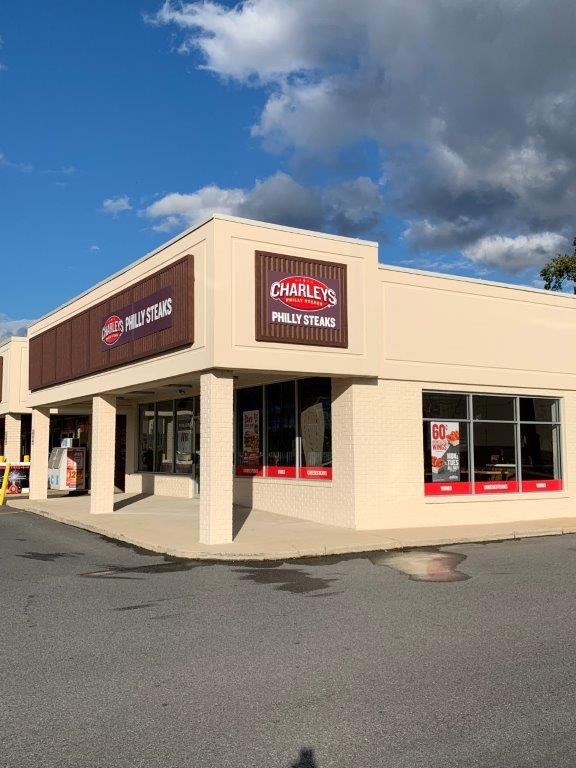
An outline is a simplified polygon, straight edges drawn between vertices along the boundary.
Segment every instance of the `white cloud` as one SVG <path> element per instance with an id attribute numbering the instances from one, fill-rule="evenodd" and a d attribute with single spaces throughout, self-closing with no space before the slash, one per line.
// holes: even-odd
<path id="1" fill-rule="evenodd" d="M 47 169 L 40 172 L 47 175 L 56 175 L 71 176 L 76 172 L 76 168 L 72 164 L 67 166 L 63 166 L 59 168 L 51 169 Z"/>
<path id="2" fill-rule="evenodd" d="M 412 247 L 481 251 L 479 243 L 490 244 L 485 253 L 495 253 L 498 235 L 506 242 L 524 236 L 536 249 L 527 260 L 540 258 L 542 248 L 573 227 L 576 193 L 576 51 L 573 41 L 574 0 L 556 0 L 553 11 L 541 0 L 354 0 L 246 0 L 242 3 L 165 1 L 154 18 L 157 24 L 170 24 L 180 31 L 180 50 L 200 56 L 200 65 L 222 77 L 263 88 L 266 101 L 251 130 L 269 149 L 281 149 L 310 158 L 344 150 L 358 142 L 375 142 L 380 153 L 382 175 L 387 181 L 389 209 L 408 222 L 406 237 Z M 523 260 L 513 247 L 508 250 L 511 265 Z"/>
<path id="3" fill-rule="evenodd" d="M 27 327 L 33 321 L 28 319 L 13 319 L 2 313 L 0 313 L 0 340 L 3 340 L 12 336 L 25 336 L 27 331 Z"/>
<path id="4" fill-rule="evenodd" d="M 464 255 L 473 261 L 511 273 L 519 272 L 530 267 L 539 267 L 549 258 L 567 246 L 568 241 L 563 235 L 551 232 L 542 232 L 542 233 L 525 236 L 509 237 L 497 235 L 484 237 L 463 250 Z"/>
<path id="5" fill-rule="evenodd" d="M 253 187 L 246 189 L 233 188 L 229 189 L 211 185 L 191 193 L 171 193 L 154 202 L 142 211 L 142 215 L 154 221 L 154 229 L 158 231 L 169 231 L 192 226 L 215 213 L 224 213 L 291 226 L 312 229 L 327 229 L 339 233 L 353 236 L 371 231 L 377 224 L 384 210 L 379 188 L 373 181 L 364 177 L 323 188 L 302 186 L 286 173 L 279 172 L 264 180 L 258 180 Z"/>
<path id="6" fill-rule="evenodd" d="M 92 252 L 98 252 L 100 251 L 100 247 L 98 245 L 94 244 L 92 245 L 90 245 L 89 250 Z"/>
<path id="7" fill-rule="evenodd" d="M 33 165 L 26 163 L 14 162 L 10 160 L 6 157 L 4 153 L 0 152 L 0 166 L 21 172 L 22 173 L 31 173 L 34 169 Z"/>
<path id="8" fill-rule="evenodd" d="M 132 207 L 128 196 L 118 196 L 104 199 L 101 210 L 106 213 L 116 215 L 121 212 L 130 211 Z"/>

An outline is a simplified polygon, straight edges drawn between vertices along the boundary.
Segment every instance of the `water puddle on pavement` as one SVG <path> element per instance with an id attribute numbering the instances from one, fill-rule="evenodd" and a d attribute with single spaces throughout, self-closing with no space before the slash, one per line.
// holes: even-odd
<path id="1" fill-rule="evenodd" d="M 263 585 L 269 584 L 274 585 L 276 590 L 288 592 L 294 594 L 305 594 L 327 589 L 338 579 L 314 576 L 305 571 L 298 568 L 290 568 L 257 566 L 251 567 L 236 568 L 235 573 L 240 574 L 240 580 L 249 580 L 256 584 Z"/>
<path id="2" fill-rule="evenodd" d="M 427 548 L 373 553 L 366 556 L 375 566 L 385 566 L 406 574 L 410 580 L 417 581 L 443 583 L 456 582 L 468 580 L 471 576 L 457 569 L 467 556 L 456 552 L 444 552 L 437 548 Z"/>
<path id="3" fill-rule="evenodd" d="M 90 578 L 130 578 L 130 574 L 151 574 L 172 573 L 192 570 L 192 569 L 209 565 L 213 563 L 188 559 L 170 558 L 165 558 L 164 562 L 135 566 L 111 566 L 98 570 L 79 574 L 83 577 Z"/>
<path id="4" fill-rule="evenodd" d="M 457 552 L 442 551 L 439 546 L 401 550 L 355 553 L 318 557 L 301 558 L 293 561 L 223 561 L 195 560 L 165 556 L 161 562 L 126 566 L 110 565 L 80 574 L 83 578 L 104 579 L 131 579 L 146 575 L 184 572 L 215 565 L 229 566 L 242 581 L 250 581 L 258 585 L 272 585 L 275 590 L 296 594 L 316 593 L 320 596 L 334 595 L 333 586 L 343 574 L 341 572 L 321 575 L 318 569 L 360 559 L 367 560 L 375 566 L 385 566 L 404 574 L 412 581 L 446 583 L 466 581 L 472 577 L 458 569 L 467 556 Z M 67 555 L 63 553 L 27 553 L 24 557 L 38 556 L 38 560 Z M 122 544 L 142 555 L 153 556 L 152 552 Z M 309 566 L 313 571 L 305 570 Z"/>
<path id="5" fill-rule="evenodd" d="M 54 562 L 56 559 L 70 557 L 76 557 L 79 553 L 51 552 L 46 553 L 44 552 L 34 552 L 30 551 L 32 552 L 27 552 L 18 556 L 22 558 L 36 560 L 46 562 Z"/>

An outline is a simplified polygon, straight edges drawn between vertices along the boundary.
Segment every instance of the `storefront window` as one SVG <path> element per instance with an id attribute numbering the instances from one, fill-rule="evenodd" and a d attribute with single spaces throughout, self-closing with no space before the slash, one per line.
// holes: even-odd
<path id="1" fill-rule="evenodd" d="M 520 400 L 520 421 L 525 422 L 559 422 L 559 401 L 554 399 L 540 398 L 530 398 L 522 397 Z"/>
<path id="2" fill-rule="evenodd" d="M 236 404 L 237 402 L 237 449 L 236 474 L 240 476 L 262 476 L 263 472 L 263 392 L 261 386 L 238 390 Z"/>
<path id="3" fill-rule="evenodd" d="M 176 446 L 175 453 L 176 457 L 175 472 L 179 474 L 194 474 L 194 466 L 198 459 L 195 447 L 195 424 L 194 420 L 196 411 L 196 398 L 187 398 L 176 401 Z"/>
<path id="4" fill-rule="evenodd" d="M 162 473 L 172 473 L 174 470 L 174 424 L 173 401 L 172 400 L 157 403 L 157 410 L 156 427 L 155 460 L 154 472 Z"/>
<path id="5" fill-rule="evenodd" d="M 139 471 L 148 472 L 187 474 L 197 475 L 199 459 L 199 398 L 196 396 L 175 401 L 171 400 L 141 405 L 139 411 L 139 456 L 138 465 Z"/>
<path id="6" fill-rule="evenodd" d="M 327 378 L 312 378 L 299 381 L 298 393 L 299 411 L 299 422 L 301 442 L 301 459 L 300 478 L 330 479 L 332 475 L 332 440 L 331 417 L 331 380 Z"/>
<path id="7" fill-rule="evenodd" d="M 472 397 L 473 415 L 474 420 L 503 421 L 513 421 L 515 417 L 515 397 L 505 397 L 489 395 L 475 395 Z"/>
<path id="8" fill-rule="evenodd" d="M 458 420 L 468 418 L 468 397 L 463 394 L 458 394 L 438 392 L 430 392 L 423 395 L 423 412 L 424 418 Z"/>
<path id="9" fill-rule="evenodd" d="M 266 474 L 270 477 L 296 477 L 296 418 L 295 395 L 295 381 L 289 381 L 276 384 L 268 385 L 265 389 L 266 396 L 267 442 Z"/>
<path id="10" fill-rule="evenodd" d="M 505 492 L 518 490 L 516 462 L 515 424 L 491 423 L 479 423 L 474 425 L 474 476 L 476 483 L 475 492 Z"/>
<path id="11" fill-rule="evenodd" d="M 155 422 L 155 411 L 154 404 L 148 404 L 140 407 L 139 432 L 140 437 L 139 442 L 139 470 L 146 472 L 154 472 L 154 444 Z"/>
<path id="12" fill-rule="evenodd" d="M 457 393 L 424 392 L 423 396 L 424 464 L 425 494 L 430 495 L 465 493 L 483 493 L 524 492 L 562 489 L 560 445 L 560 401 L 551 398 L 481 395 Z"/>
<path id="13" fill-rule="evenodd" d="M 544 424 L 520 424 L 521 434 L 522 490 L 527 491 L 550 490 L 561 490 L 560 460 L 560 425 Z"/>

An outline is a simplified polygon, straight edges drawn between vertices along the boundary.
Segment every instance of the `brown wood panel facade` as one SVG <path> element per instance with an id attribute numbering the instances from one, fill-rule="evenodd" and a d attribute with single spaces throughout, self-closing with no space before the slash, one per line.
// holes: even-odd
<path id="1" fill-rule="evenodd" d="M 192 255 L 188 255 L 98 304 L 87 309 L 29 340 L 29 367 L 30 389 L 34 391 L 121 366 L 139 360 L 192 344 L 194 340 L 194 261 Z M 173 300 L 172 326 L 114 348 L 104 349 L 102 343 L 102 325 L 107 316 L 116 311 L 167 287 L 171 287 Z"/>
<path id="2" fill-rule="evenodd" d="M 256 251 L 255 255 L 256 303 L 255 310 L 256 340 L 272 342 L 348 348 L 347 281 L 347 264 L 316 260 L 261 251 Z M 338 282 L 340 291 L 340 327 L 336 329 L 312 326 L 290 325 L 269 322 L 268 313 L 268 276 L 270 272 L 284 272 L 300 276 L 310 277 L 319 280 L 328 279 Z"/>

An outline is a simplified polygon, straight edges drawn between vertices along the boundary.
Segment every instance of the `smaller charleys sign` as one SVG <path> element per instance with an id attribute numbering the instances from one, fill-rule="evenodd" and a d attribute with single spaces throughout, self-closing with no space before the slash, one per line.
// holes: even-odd
<path id="1" fill-rule="evenodd" d="M 339 301 L 340 287 L 338 281 L 327 278 L 320 279 L 283 272 L 271 271 L 268 275 L 268 322 L 272 324 L 294 325 L 306 327 L 319 327 L 340 330 L 340 312 Z"/>
<path id="2" fill-rule="evenodd" d="M 103 318 L 101 333 L 102 349 L 115 348 L 127 343 L 171 327 L 173 316 L 173 304 L 172 287 L 165 287 L 146 297 L 110 313 Z"/>

